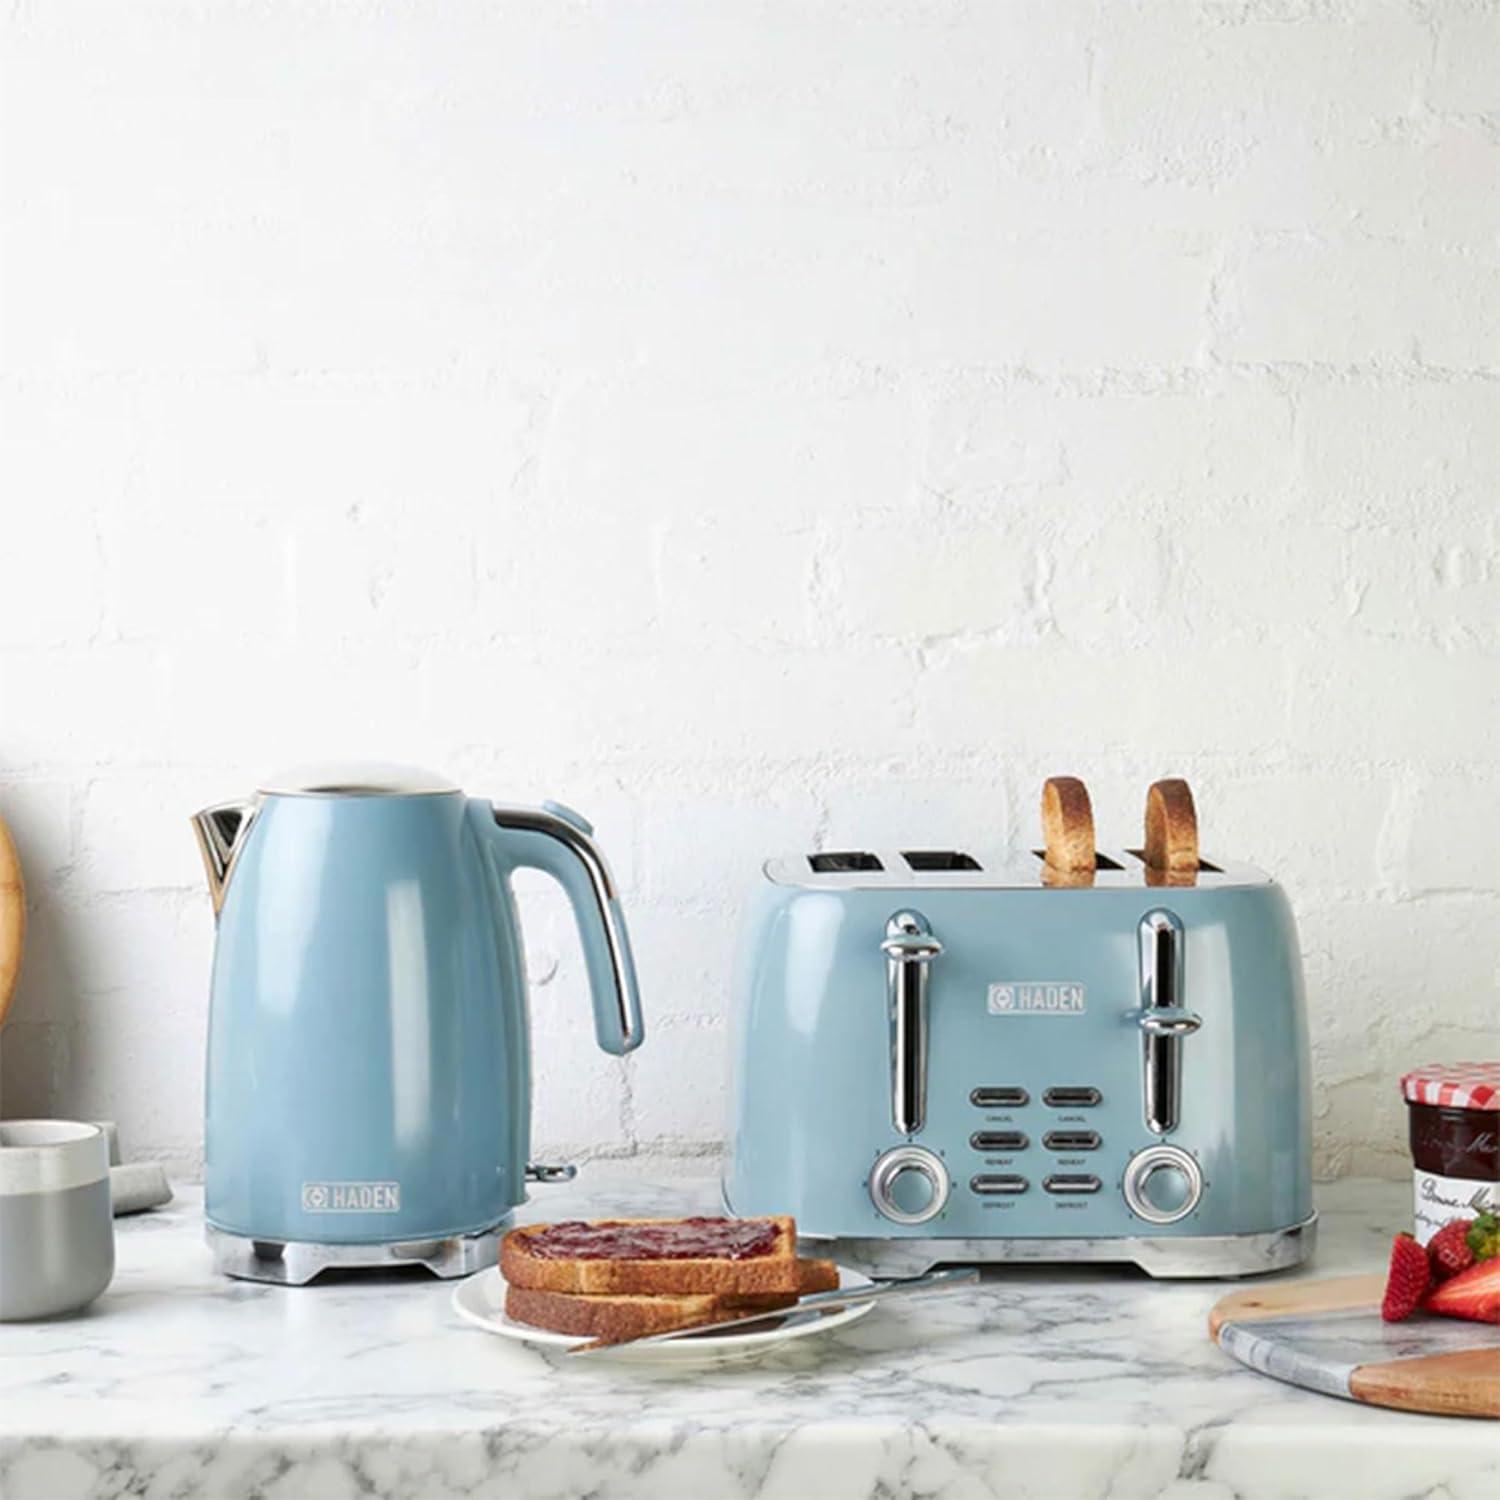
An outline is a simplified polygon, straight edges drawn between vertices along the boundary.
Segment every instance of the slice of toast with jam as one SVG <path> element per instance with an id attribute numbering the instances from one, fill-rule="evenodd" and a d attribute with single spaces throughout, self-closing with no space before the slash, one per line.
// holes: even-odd
<path id="1" fill-rule="evenodd" d="M 795 1221 L 787 1216 L 756 1219 L 687 1218 L 575 1221 L 529 1226 L 510 1231 L 501 1243 L 500 1270 L 510 1287 L 532 1291 L 594 1296 L 797 1296 L 838 1286 L 838 1272 L 831 1261 L 798 1259 Z"/>

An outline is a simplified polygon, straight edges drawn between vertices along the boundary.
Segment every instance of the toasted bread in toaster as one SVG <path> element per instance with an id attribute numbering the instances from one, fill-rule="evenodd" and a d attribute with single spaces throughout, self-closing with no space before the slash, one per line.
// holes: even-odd
<path id="1" fill-rule="evenodd" d="M 26 920 L 26 898 L 19 859 L 4 820 L 0 817 L 0 1025 L 4 1022 L 6 1014 L 14 994 L 21 962 Z"/>
<path id="2" fill-rule="evenodd" d="M 1198 828 L 1193 797 L 1187 781 L 1174 778 L 1155 782 L 1148 790 L 1145 817 L 1145 863 L 1153 870 L 1177 874 L 1196 874 L 1199 866 Z"/>
<path id="3" fill-rule="evenodd" d="M 1041 809 L 1046 865 L 1053 871 L 1075 874 L 1094 871 L 1096 861 L 1094 824 L 1089 796 L 1084 783 L 1076 777 L 1048 777 L 1042 790 Z"/>
<path id="4" fill-rule="evenodd" d="M 510 1285 L 506 1295 L 506 1315 L 514 1321 L 560 1333 L 592 1338 L 602 1344 L 617 1343 L 686 1327 L 711 1324 L 790 1307 L 798 1300 L 794 1292 L 723 1297 L 711 1294 L 654 1295 L 638 1294 L 587 1295 L 543 1291 Z"/>
<path id="5" fill-rule="evenodd" d="M 532 1290 L 591 1295 L 706 1295 L 801 1294 L 837 1286 L 837 1270 L 831 1261 L 797 1259 L 795 1220 L 780 1216 L 753 1220 L 678 1219 L 621 1219 L 528 1226 L 508 1232 L 501 1243 L 500 1268 L 509 1285 Z M 651 1254 L 662 1247 L 674 1251 L 670 1254 Z"/>

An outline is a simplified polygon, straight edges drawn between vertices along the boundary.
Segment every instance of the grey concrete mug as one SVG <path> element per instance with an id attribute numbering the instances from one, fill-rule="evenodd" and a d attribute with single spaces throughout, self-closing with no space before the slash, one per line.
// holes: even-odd
<path id="1" fill-rule="evenodd" d="M 84 1308 L 109 1286 L 114 1270 L 114 1247 L 107 1137 L 97 1125 L 62 1121 L 30 1120 L 0 1122 L 0 1322 L 41 1318 Z"/>

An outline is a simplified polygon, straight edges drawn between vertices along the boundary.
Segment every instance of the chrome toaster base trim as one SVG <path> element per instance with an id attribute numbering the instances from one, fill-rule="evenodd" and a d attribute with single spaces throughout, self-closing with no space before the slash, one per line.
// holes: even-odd
<path id="1" fill-rule="evenodd" d="M 497 1264 L 500 1242 L 508 1225 L 508 1219 L 477 1234 L 369 1244 L 339 1244 L 251 1239 L 206 1226 L 205 1235 L 217 1271 L 230 1277 L 282 1285 L 305 1285 L 328 1269 L 390 1269 L 418 1264 L 442 1279 L 464 1277 Z"/>
<path id="2" fill-rule="evenodd" d="M 800 1237 L 816 1253 L 875 1277 L 909 1277 L 943 1264 L 1062 1263 L 1133 1263 L 1155 1278 L 1167 1279 L 1244 1277 L 1292 1268 L 1308 1261 L 1316 1249 L 1317 1213 L 1300 1223 L 1280 1230 L 1237 1235 L 1070 1238 L 902 1238 Z"/>

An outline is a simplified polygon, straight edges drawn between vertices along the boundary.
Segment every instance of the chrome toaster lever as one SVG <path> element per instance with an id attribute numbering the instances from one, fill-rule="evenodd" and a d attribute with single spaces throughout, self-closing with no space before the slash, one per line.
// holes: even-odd
<path id="1" fill-rule="evenodd" d="M 898 1133 L 910 1135 L 920 1131 L 925 1119 L 927 1067 L 927 993 L 930 963 L 942 953 L 942 945 L 933 935 L 928 921 L 919 913 L 905 910 L 895 913 L 888 921 L 882 949 L 887 959 L 887 983 L 891 1036 L 892 1068 L 892 1124 Z"/>
<path id="2" fill-rule="evenodd" d="M 1189 1035 L 1201 1028 L 1201 1018 L 1194 1013 L 1174 1008 L 1151 1011 L 1142 1015 L 1139 1022 L 1141 1028 L 1148 1036 L 1169 1038 Z"/>
<path id="3" fill-rule="evenodd" d="M 1138 929 L 1141 1009 L 1137 1020 L 1143 1034 L 1143 1076 L 1144 1112 L 1147 1129 L 1156 1134 L 1167 1134 L 1179 1126 L 1181 1111 L 1182 1041 L 1202 1026 L 1201 1017 L 1181 1007 L 1184 970 L 1184 931 L 1180 920 L 1171 911 L 1156 909 L 1143 916 Z"/>

